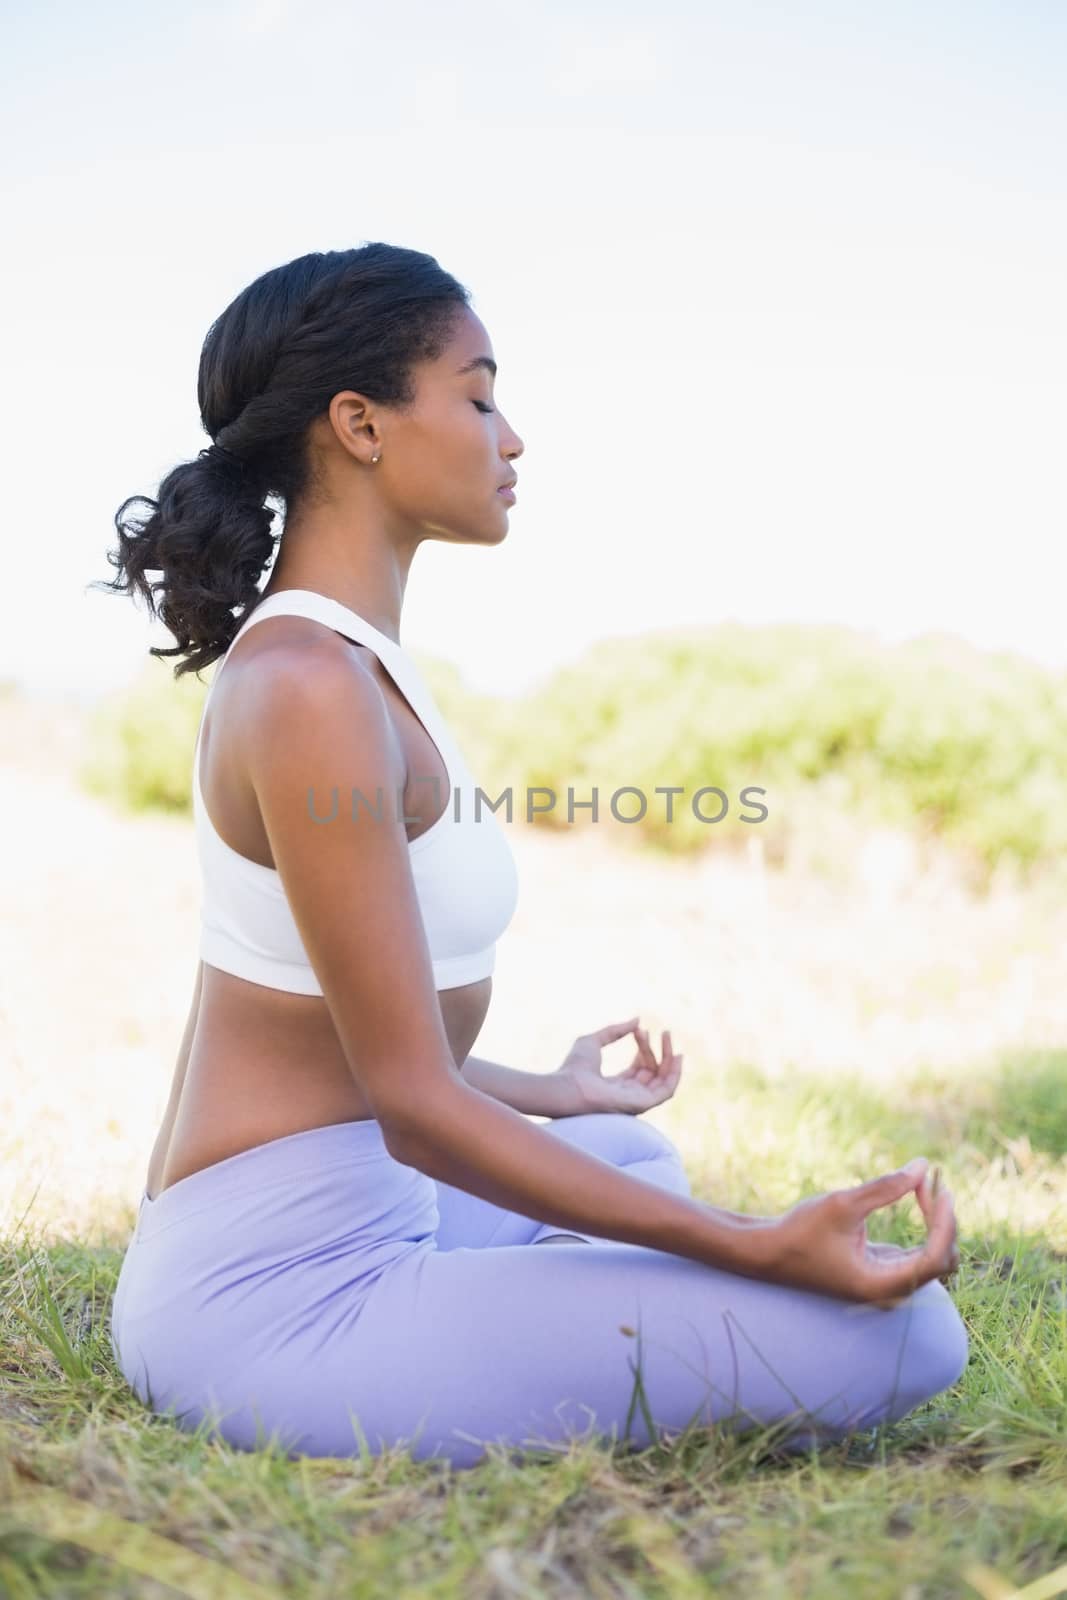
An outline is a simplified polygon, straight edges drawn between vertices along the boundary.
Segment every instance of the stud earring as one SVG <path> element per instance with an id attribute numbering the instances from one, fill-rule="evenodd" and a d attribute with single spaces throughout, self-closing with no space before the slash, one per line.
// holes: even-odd
<path id="1" fill-rule="evenodd" d="M 372 463 L 375 464 L 380 460 L 380 455 L 375 455 L 372 459 Z"/>

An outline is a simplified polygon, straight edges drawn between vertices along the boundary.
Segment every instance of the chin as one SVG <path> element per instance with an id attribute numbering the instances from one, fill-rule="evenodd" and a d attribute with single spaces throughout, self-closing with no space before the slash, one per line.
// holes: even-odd
<path id="1" fill-rule="evenodd" d="M 509 530 L 506 526 L 500 529 L 492 530 L 487 533 L 470 537 L 463 542 L 487 546 L 495 546 L 504 542 L 508 536 Z"/>

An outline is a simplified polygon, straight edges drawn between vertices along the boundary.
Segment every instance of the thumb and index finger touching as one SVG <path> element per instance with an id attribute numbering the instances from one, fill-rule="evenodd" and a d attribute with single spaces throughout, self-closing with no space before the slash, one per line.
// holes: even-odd
<path id="1" fill-rule="evenodd" d="M 958 1262 L 958 1251 L 956 1247 L 956 1221 L 950 1192 L 940 1184 L 940 1167 L 931 1168 L 926 1157 L 917 1157 L 898 1170 L 855 1186 L 851 1191 L 862 1219 L 914 1191 L 927 1228 L 927 1237 L 923 1242 L 890 1258 L 879 1259 L 875 1268 L 886 1283 L 887 1293 L 908 1292 L 915 1284 L 917 1272 L 928 1277 L 953 1269 Z"/>

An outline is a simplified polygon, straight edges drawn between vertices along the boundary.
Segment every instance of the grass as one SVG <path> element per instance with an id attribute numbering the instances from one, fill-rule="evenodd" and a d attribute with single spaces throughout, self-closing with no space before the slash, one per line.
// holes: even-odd
<path id="1" fill-rule="evenodd" d="M 520 1460 L 497 1448 L 472 1472 L 412 1459 L 403 1451 L 330 1460 L 287 1459 L 274 1447 L 247 1456 L 144 1412 L 113 1365 L 107 1319 L 125 1240 L 97 1244 L 12 1232 L 2 1244 L 0 1592 L 13 1597 L 181 1594 L 331 1596 L 680 1596 L 743 1592 L 748 1596 L 923 1597 L 1004 1593 L 1050 1572 L 1067 1561 L 1067 1280 L 1065 1236 L 1067 1101 L 1061 1092 L 1067 1056 L 1004 1061 L 997 1072 L 946 1090 L 935 1074 L 920 1074 L 887 1093 L 857 1079 L 827 1084 L 805 1074 L 783 1087 L 743 1064 L 689 1086 L 685 1122 L 705 1128 L 705 1155 L 687 1157 L 697 1195 L 743 1209 L 780 1208 L 813 1189 L 854 1181 L 922 1150 L 949 1172 L 961 1218 L 962 1266 L 953 1294 L 971 1336 L 971 1360 L 958 1386 L 901 1420 L 805 1458 L 782 1459 L 769 1429 L 732 1437 L 696 1427 L 640 1452 L 589 1441 Z M 872 1218 L 871 1235 L 910 1243 L 919 1235 L 912 1203 Z"/>

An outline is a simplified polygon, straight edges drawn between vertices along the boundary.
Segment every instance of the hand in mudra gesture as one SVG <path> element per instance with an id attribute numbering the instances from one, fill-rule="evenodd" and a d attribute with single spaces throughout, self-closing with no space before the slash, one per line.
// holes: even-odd
<path id="1" fill-rule="evenodd" d="M 657 1060 L 646 1029 L 638 1027 L 639 1018 L 635 1016 L 624 1022 L 608 1025 L 578 1037 L 557 1072 L 566 1077 L 574 1089 L 576 1107 L 582 1111 L 619 1111 L 638 1114 L 664 1102 L 674 1094 L 680 1079 L 683 1056 L 674 1052 L 669 1029 L 662 1032 L 662 1058 Z M 600 1056 L 605 1046 L 627 1036 L 633 1035 L 636 1047 L 630 1064 L 618 1074 L 605 1077 Z"/>
<path id="2" fill-rule="evenodd" d="M 890 1309 L 930 1279 L 951 1276 L 958 1267 L 957 1227 L 951 1192 L 939 1183 L 939 1168 L 930 1172 L 927 1158 L 919 1157 L 899 1170 L 852 1187 L 805 1199 L 771 1222 L 767 1232 L 770 1257 L 768 1279 Z M 872 1212 L 900 1199 L 914 1191 L 928 1231 L 923 1244 L 909 1248 L 868 1240 L 865 1221 Z"/>

